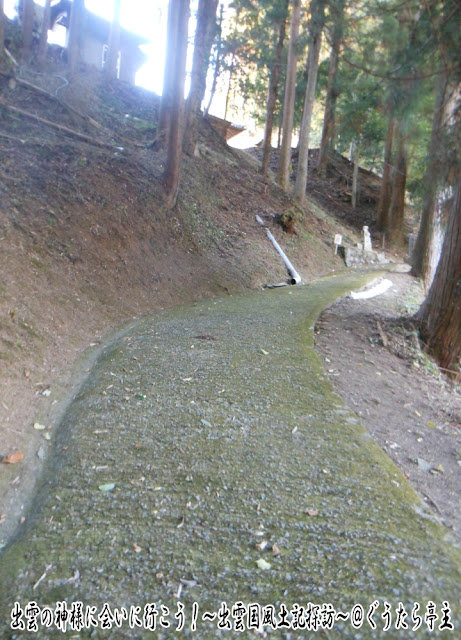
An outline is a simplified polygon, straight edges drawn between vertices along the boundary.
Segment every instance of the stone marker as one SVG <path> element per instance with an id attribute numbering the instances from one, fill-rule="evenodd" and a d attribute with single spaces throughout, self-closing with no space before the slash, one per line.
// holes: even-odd
<path id="1" fill-rule="evenodd" d="M 368 252 L 372 251 L 372 247 L 371 236 L 367 226 L 363 226 L 363 250 L 364 252 Z"/>

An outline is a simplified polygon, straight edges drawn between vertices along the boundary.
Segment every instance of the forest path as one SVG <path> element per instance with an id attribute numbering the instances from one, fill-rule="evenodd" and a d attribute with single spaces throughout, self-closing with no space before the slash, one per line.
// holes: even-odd
<path id="1" fill-rule="evenodd" d="M 89 629 L 67 630 L 69 638 L 152 638 L 143 628 L 157 622 L 156 638 L 178 637 L 184 604 L 184 637 L 255 637 L 245 617 L 246 632 L 234 635 L 217 625 L 227 618 L 202 619 L 205 611 L 215 615 L 224 601 L 230 609 L 228 624 L 238 624 L 237 601 L 275 606 L 275 613 L 311 602 L 323 606 L 323 637 L 383 638 L 385 601 L 392 607 L 392 638 L 439 637 L 440 617 L 431 634 L 424 620 L 428 600 L 434 602 L 439 616 L 444 600 L 450 602 L 452 621 L 459 630 L 459 588 L 461 581 L 459 555 L 444 538 L 444 530 L 427 515 L 409 484 L 333 392 L 313 347 L 313 325 L 321 309 L 345 292 L 363 285 L 371 275 L 353 273 L 325 278 L 308 286 L 290 287 L 210 301 L 158 314 L 132 327 L 124 338 L 107 347 L 65 416 L 37 499 L 20 538 L 6 549 L 0 561 L 0 638 L 51 638 L 64 636 L 52 625 L 35 633 L 9 629 L 10 613 L 16 600 L 23 609 L 30 600 L 53 609 L 62 601 L 96 607 Z M 375 631 L 367 620 L 360 624 L 360 608 L 355 608 L 356 628 L 344 617 L 360 602 L 366 615 L 376 600 Z M 307 631 L 265 628 L 273 638 L 308 638 Z M 399 632 L 393 627 L 399 602 L 407 610 L 409 630 Z M 410 617 L 415 602 L 421 604 L 422 627 L 413 633 Z M 340 614 L 331 629 L 331 610 L 327 602 Z M 161 627 L 161 605 L 170 608 L 162 622 L 172 626 Z M 113 616 L 115 608 L 126 607 L 120 612 L 119 629 Z M 146 603 L 155 603 L 159 614 L 145 608 Z M 190 631 L 195 612 L 197 632 Z"/>

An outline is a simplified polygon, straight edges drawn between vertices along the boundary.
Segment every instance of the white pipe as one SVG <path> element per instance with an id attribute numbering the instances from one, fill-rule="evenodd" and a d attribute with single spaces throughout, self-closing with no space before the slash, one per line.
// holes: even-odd
<path id="1" fill-rule="evenodd" d="M 283 251 L 270 231 L 266 227 L 266 232 L 268 237 L 272 242 L 275 248 L 281 257 L 286 267 L 291 278 L 291 284 L 301 284 L 301 278 L 294 268 L 293 266 Z"/>
<path id="2" fill-rule="evenodd" d="M 254 217 L 258 223 L 266 229 L 266 232 L 269 238 L 272 242 L 275 248 L 281 257 L 286 267 L 291 278 L 290 284 L 301 284 L 301 278 L 294 268 L 293 266 L 271 233 L 265 226 L 263 221 L 258 214 Z"/>

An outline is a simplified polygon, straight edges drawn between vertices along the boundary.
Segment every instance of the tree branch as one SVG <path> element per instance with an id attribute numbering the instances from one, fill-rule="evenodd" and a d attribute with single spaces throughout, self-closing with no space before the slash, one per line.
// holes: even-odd
<path id="1" fill-rule="evenodd" d="M 20 114 L 42 124 L 44 124 L 63 133 L 99 147 L 114 149 L 112 145 L 103 142 L 90 136 L 85 135 L 67 127 L 60 125 L 19 108 L 8 104 L 0 98 L 0 105 L 9 110 Z"/>

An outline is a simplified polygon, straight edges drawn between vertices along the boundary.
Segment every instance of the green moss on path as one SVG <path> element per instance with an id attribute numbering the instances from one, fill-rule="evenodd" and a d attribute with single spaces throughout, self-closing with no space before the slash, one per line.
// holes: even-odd
<path id="1" fill-rule="evenodd" d="M 423 616 L 429 599 L 436 604 L 438 614 L 443 601 L 450 601 L 453 622 L 459 631 L 460 555 L 444 539 L 444 530 L 428 518 L 406 480 L 333 393 L 313 348 L 312 327 L 320 310 L 345 291 L 362 285 L 369 275 L 351 274 L 327 278 L 305 287 L 285 288 L 206 302 L 157 315 L 134 327 L 124 338 L 107 348 L 63 420 L 35 508 L 21 537 L 5 551 L 0 562 L 0 638 L 52 638 L 64 635 L 52 628 L 33 633 L 9 630 L 9 613 L 14 602 L 36 601 L 41 608 L 63 600 L 98 606 L 127 607 L 153 602 L 171 607 L 170 628 L 151 633 L 124 623 L 121 628 L 68 631 L 69 638 L 177 638 L 175 615 L 178 598 L 185 606 L 187 635 L 199 639 L 235 636 L 200 618 L 204 611 L 217 612 L 222 601 L 281 606 L 331 603 L 337 611 L 350 612 L 355 603 L 362 603 L 366 613 L 373 601 L 379 601 L 375 631 L 365 621 L 359 630 L 339 619 L 332 630 L 319 631 L 320 638 L 438 637 L 442 633 L 410 630 L 382 632 L 385 600 L 395 610 L 401 601 L 410 616 L 414 602 L 420 602 Z M 306 631 L 271 630 L 270 638 L 312 638 Z M 200 606 L 196 634 L 189 631 L 193 602 Z M 261 559 L 271 566 L 266 570 L 257 567 Z M 251 630 L 234 637 L 255 637 Z M 113 491 L 98 488 L 114 483 Z"/>

